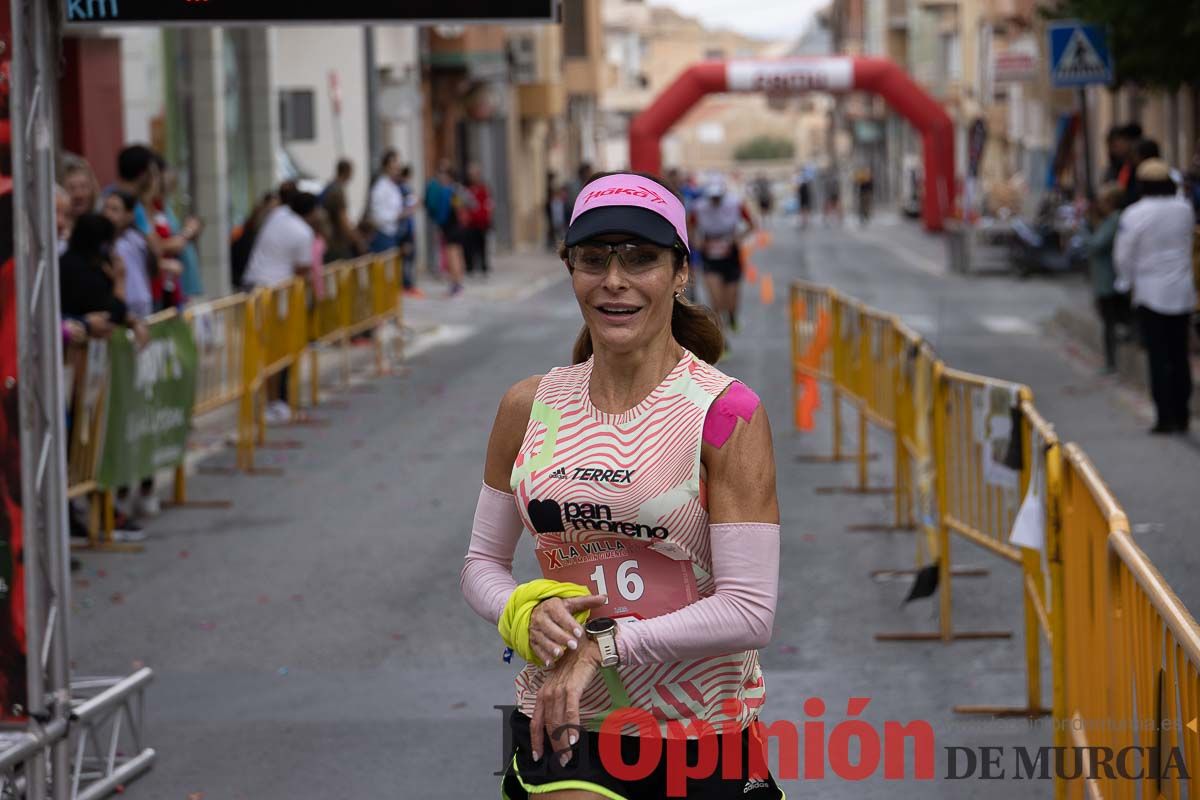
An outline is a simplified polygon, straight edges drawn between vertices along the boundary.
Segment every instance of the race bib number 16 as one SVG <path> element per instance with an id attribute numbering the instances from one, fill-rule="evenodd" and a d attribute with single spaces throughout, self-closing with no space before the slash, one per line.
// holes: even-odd
<path id="1" fill-rule="evenodd" d="M 628 617 L 647 619 L 663 615 L 687 606 L 699 599 L 691 560 L 675 560 L 644 545 L 617 538 L 594 538 L 586 541 L 540 547 L 536 550 L 543 577 L 554 580 L 575 583 L 588 587 L 593 594 L 608 596 L 608 603 L 592 612 L 593 617 Z"/>

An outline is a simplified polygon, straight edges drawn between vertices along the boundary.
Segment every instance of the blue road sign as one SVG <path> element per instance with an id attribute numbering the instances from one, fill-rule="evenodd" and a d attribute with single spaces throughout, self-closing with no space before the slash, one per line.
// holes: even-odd
<path id="1" fill-rule="evenodd" d="M 1057 21 L 1048 26 L 1051 83 L 1055 87 L 1077 87 L 1095 84 L 1111 84 L 1113 80 L 1113 63 L 1106 30 L 1103 26 L 1086 24 L 1078 21 Z"/>

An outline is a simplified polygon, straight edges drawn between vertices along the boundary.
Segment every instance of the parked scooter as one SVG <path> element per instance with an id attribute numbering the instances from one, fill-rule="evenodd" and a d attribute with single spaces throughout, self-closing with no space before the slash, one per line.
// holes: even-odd
<path id="1" fill-rule="evenodd" d="M 1048 199 L 1043 205 L 1037 219 L 1032 223 L 1015 217 L 1010 224 L 1013 234 L 1010 247 L 1010 260 L 1017 275 L 1026 278 L 1037 273 L 1067 272 L 1086 268 L 1087 258 L 1085 232 L 1075 206 L 1068 202 L 1056 202 Z"/>

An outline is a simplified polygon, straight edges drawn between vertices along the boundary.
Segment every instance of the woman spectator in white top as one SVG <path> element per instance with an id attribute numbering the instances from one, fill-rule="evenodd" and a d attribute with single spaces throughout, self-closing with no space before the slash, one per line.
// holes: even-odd
<path id="1" fill-rule="evenodd" d="M 1141 198 L 1125 209 L 1120 218 L 1114 252 L 1118 291 L 1131 291 L 1149 363 L 1151 390 L 1157 413 L 1156 425 L 1150 431 L 1156 434 L 1187 433 L 1190 416 L 1189 404 L 1192 385 L 1188 353 L 1188 321 L 1196 306 L 1191 260 L 1195 217 L 1190 204 L 1179 196 L 1166 162 L 1153 157 L 1140 163 L 1135 171 Z"/>
<path id="2" fill-rule="evenodd" d="M 248 263 L 244 281 L 247 287 L 271 287 L 287 281 L 294 277 L 305 277 L 311 271 L 315 233 L 311 220 L 318 208 L 316 195 L 292 190 L 280 192 L 281 203 L 269 213 L 258 233 Z"/>
<path id="3" fill-rule="evenodd" d="M 310 193 L 300 192 L 289 186 L 280 189 L 281 204 L 270 212 L 257 234 L 248 262 L 244 281 L 248 289 L 259 287 L 269 288 L 286 282 L 294 277 L 306 278 L 311 271 L 314 259 L 315 229 L 319 207 L 318 198 Z M 284 369 L 275 379 L 275 384 L 268 387 L 269 402 L 265 414 L 267 423 L 280 424 L 291 421 L 292 413 L 288 390 L 292 367 Z"/>
<path id="4" fill-rule="evenodd" d="M 406 215 L 406 208 L 399 183 L 402 167 L 399 157 L 395 150 L 388 149 L 382 156 L 381 169 L 371 187 L 368 208 L 368 218 L 373 231 L 368 247 L 371 253 L 384 252 L 397 246 L 401 217 Z"/>

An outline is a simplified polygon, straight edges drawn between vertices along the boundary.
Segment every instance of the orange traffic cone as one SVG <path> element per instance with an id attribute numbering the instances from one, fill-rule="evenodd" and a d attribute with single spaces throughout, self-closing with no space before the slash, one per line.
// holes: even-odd
<path id="1" fill-rule="evenodd" d="M 775 294 L 772 275 L 769 273 L 764 273 L 760 286 L 760 298 L 763 305 L 770 305 L 774 302 Z"/>
<path id="2" fill-rule="evenodd" d="M 745 269 L 745 278 L 748 283 L 753 284 L 757 282 L 759 277 L 758 270 L 755 264 L 751 262 L 747 262 Z"/>

